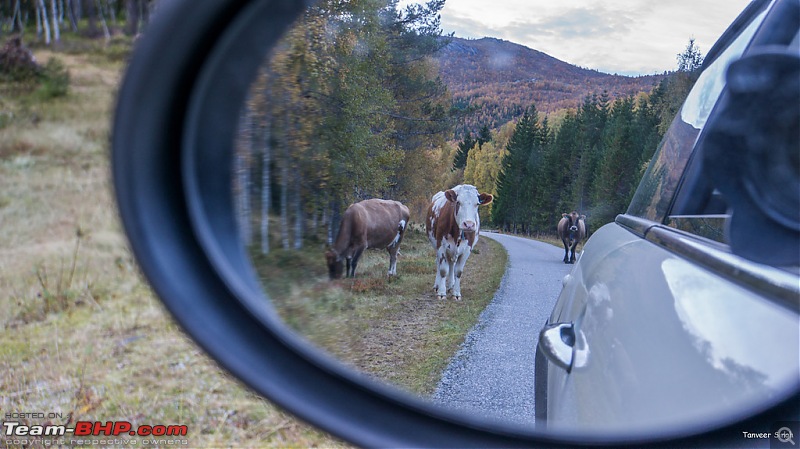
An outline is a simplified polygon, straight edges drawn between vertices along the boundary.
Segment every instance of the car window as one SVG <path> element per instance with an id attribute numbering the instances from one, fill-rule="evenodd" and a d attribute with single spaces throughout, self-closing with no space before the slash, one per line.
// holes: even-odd
<path id="1" fill-rule="evenodd" d="M 627 214 L 680 228 L 721 242 L 723 237 L 722 226 L 725 208 L 724 202 L 718 193 L 711 188 L 710 193 L 697 192 L 707 197 L 704 210 L 670 215 L 670 210 L 682 179 L 682 174 L 689 163 L 699 136 L 725 85 L 724 74 L 729 64 L 742 55 L 766 14 L 766 10 L 760 13 L 702 73 L 691 90 L 684 104 L 663 139 L 636 192 L 628 209 Z M 699 222 L 696 217 L 702 217 Z"/>

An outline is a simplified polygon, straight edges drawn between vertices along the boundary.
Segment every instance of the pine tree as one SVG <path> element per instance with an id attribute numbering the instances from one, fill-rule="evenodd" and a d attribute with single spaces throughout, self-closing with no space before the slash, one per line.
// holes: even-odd
<path id="1" fill-rule="evenodd" d="M 467 132 L 466 136 L 464 138 L 458 145 L 458 149 L 453 162 L 453 170 L 461 169 L 465 168 L 470 150 L 477 144 L 477 141 L 473 139 L 471 133 Z"/>
<path id="2" fill-rule="evenodd" d="M 528 213 L 527 204 L 530 181 L 529 162 L 537 135 L 537 128 L 538 114 L 534 105 L 523 113 L 506 148 L 506 153 L 503 159 L 502 168 L 497 180 L 497 192 L 498 196 L 493 211 L 493 221 L 505 229 L 510 229 L 515 232 L 525 228 L 525 218 Z"/>
<path id="3" fill-rule="evenodd" d="M 683 52 L 677 55 L 678 65 L 678 72 L 687 72 L 691 73 L 697 71 L 701 68 L 704 58 L 699 48 L 695 44 L 695 39 L 691 38 Z"/>
<path id="4" fill-rule="evenodd" d="M 633 187 L 633 179 L 639 172 L 638 167 L 641 151 L 636 147 L 634 122 L 633 101 L 632 97 L 615 100 L 604 131 L 604 143 L 605 151 L 600 162 L 601 169 L 594 182 L 592 196 L 595 218 L 604 223 L 612 221 L 617 214 L 623 212 L 629 199 L 630 192 Z"/>
<path id="5" fill-rule="evenodd" d="M 480 148 L 482 145 L 491 141 L 492 139 L 492 134 L 490 129 L 488 125 L 484 125 L 481 129 L 478 136 L 477 141 Z"/>

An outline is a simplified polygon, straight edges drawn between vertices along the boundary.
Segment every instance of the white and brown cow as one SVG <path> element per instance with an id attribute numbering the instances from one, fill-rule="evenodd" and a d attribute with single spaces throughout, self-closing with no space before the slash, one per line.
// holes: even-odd
<path id="1" fill-rule="evenodd" d="M 434 287 L 438 299 L 445 299 L 449 289 L 456 300 L 461 300 L 460 282 L 466 261 L 478 239 L 480 224 L 478 208 L 493 201 L 492 194 L 480 193 L 473 185 L 459 185 L 449 190 L 435 194 L 429 207 L 425 224 L 428 237 L 436 252 L 437 270 Z"/>
<path id="2" fill-rule="evenodd" d="M 409 209 L 400 202 L 390 200 L 374 199 L 368 199 L 349 206 L 343 216 L 337 237 L 333 245 L 325 254 L 331 279 L 341 278 L 343 274 L 344 261 L 346 261 L 346 277 L 354 277 L 356 268 L 361 255 L 366 248 L 385 249 L 389 252 L 390 263 L 388 275 L 396 275 L 397 254 L 410 217 Z"/>
<path id="3" fill-rule="evenodd" d="M 565 248 L 565 255 L 563 261 L 565 263 L 574 263 L 576 259 L 575 253 L 577 245 L 586 237 L 585 215 L 580 215 L 574 211 L 569 214 L 563 213 L 557 227 L 558 235 L 562 242 Z"/>

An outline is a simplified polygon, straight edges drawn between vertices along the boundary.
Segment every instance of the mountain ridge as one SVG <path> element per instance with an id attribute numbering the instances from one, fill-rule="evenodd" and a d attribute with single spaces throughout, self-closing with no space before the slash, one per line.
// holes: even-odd
<path id="1" fill-rule="evenodd" d="M 573 65 L 534 49 L 510 41 L 489 37 L 474 39 L 447 37 L 449 41 L 440 51 L 435 59 L 438 63 L 440 75 L 452 93 L 456 107 L 465 111 L 474 110 L 456 132 L 460 135 L 468 130 L 474 133 L 484 125 L 494 129 L 520 116 L 524 110 L 534 104 L 540 113 L 552 113 L 562 110 L 578 107 L 588 95 L 599 94 L 605 91 L 611 100 L 652 90 L 666 75 L 647 75 L 635 77 L 606 73 Z"/>

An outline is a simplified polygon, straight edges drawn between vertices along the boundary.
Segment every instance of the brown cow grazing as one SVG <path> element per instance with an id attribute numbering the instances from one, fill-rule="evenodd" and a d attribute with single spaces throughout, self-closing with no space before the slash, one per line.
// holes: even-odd
<path id="1" fill-rule="evenodd" d="M 585 215 L 579 215 L 574 211 L 569 214 L 563 213 L 557 227 L 558 235 L 562 242 L 565 248 L 565 254 L 563 262 L 570 264 L 576 261 L 575 251 L 577 246 L 586 236 Z"/>
<path id="2" fill-rule="evenodd" d="M 357 265 L 363 251 L 368 248 L 379 249 L 385 249 L 389 252 L 390 262 L 388 275 L 396 275 L 397 253 L 410 217 L 409 209 L 400 202 L 390 200 L 374 199 L 369 199 L 350 205 L 344 214 L 337 237 L 332 247 L 325 254 L 331 279 L 341 278 L 346 260 L 346 277 L 354 277 Z"/>
<path id="3" fill-rule="evenodd" d="M 437 272 L 434 284 L 434 288 L 438 299 L 445 299 L 449 289 L 456 300 L 461 300 L 460 282 L 464 267 L 473 247 L 478 239 L 480 225 L 478 207 L 493 202 L 492 194 L 480 193 L 473 185 L 458 185 L 452 189 L 435 194 L 428 209 L 426 223 L 426 231 L 432 246 L 436 250 L 437 264 Z"/>

